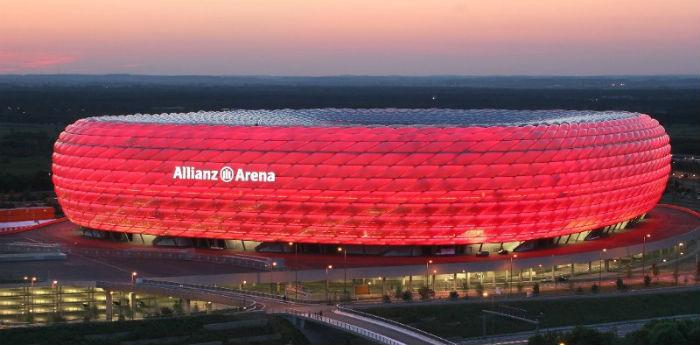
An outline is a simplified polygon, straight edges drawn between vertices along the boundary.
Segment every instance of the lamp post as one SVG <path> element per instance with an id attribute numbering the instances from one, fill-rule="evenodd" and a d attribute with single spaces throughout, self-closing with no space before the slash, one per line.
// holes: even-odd
<path id="1" fill-rule="evenodd" d="M 642 278 L 644 279 L 646 275 L 645 272 L 645 253 L 646 255 L 645 248 L 647 238 L 650 238 L 651 235 L 647 233 L 643 237 L 642 259 Z"/>
<path id="2" fill-rule="evenodd" d="M 510 258 L 510 264 L 509 281 L 509 285 L 508 296 L 509 298 L 512 292 L 513 274 L 513 261 L 516 257 L 517 259 L 517 254 L 513 254 Z"/>
<path id="3" fill-rule="evenodd" d="M 429 265 L 433 263 L 433 261 L 434 260 L 430 259 L 426 262 L 426 283 L 425 285 L 427 289 L 429 285 Z"/>
<path id="4" fill-rule="evenodd" d="M 34 287 L 34 285 L 37 280 L 37 279 L 34 275 L 31 279 L 31 287 Z"/>
<path id="5" fill-rule="evenodd" d="M 54 313 L 58 314 L 58 313 L 60 309 L 60 300 L 59 295 L 58 282 L 57 280 L 53 280 L 51 286 L 51 287 L 54 291 Z"/>
<path id="6" fill-rule="evenodd" d="M 679 242 L 677 248 L 677 254 L 676 259 L 674 265 L 674 269 L 673 273 L 674 279 L 675 284 L 678 285 L 679 281 L 679 263 L 681 259 L 681 256 L 684 254 L 682 250 L 684 245 L 684 243 L 683 242 Z"/>
<path id="7" fill-rule="evenodd" d="M 347 263 L 347 249 L 342 247 L 338 247 L 337 250 L 338 252 L 342 252 L 344 256 L 344 267 L 343 265 L 344 270 L 344 274 L 343 287 L 344 297 L 346 297 L 348 293 L 347 290 Z"/>
<path id="8" fill-rule="evenodd" d="M 289 246 L 294 246 L 295 263 L 294 264 L 294 274 L 295 278 L 294 282 L 295 300 L 298 300 L 298 267 L 297 269 L 298 263 L 298 254 L 297 247 L 298 249 L 298 244 L 294 242 L 289 242 Z"/>
<path id="9" fill-rule="evenodd" d="M 329 279 L 328 274 L 331 269 L 333 269 L 333 266 L 331 265 L 327 265 L 325 269 L 326 282 L 325 287 L 326 299 L 330 304 L 329 289 Z"/>
<path id="10" fill-rule="evenodd" d="M 132 286 L 134 286 L 136 281 L 136 276 L 137 278 L 138 273 L 134 271 L 134 272 L 131 273 L 131 282 Z"/>
<path id="11" fill-rule="evenodd" d="M 601 252 L 599 254 L 599 270 L 598 285 L 599 289 L 601 288 L 602 278 L 603 262 L 602 255 L 608 250 L 605 248 L 603 248 Z"/>

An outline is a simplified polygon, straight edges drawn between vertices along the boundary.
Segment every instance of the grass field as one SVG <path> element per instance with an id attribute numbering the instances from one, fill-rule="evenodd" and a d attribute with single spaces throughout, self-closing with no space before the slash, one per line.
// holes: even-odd
<path id="1" fill-rule="evenodd" d="M 627 295 L 621 294 L 608 297 L 555 300 L 531 300 L 505 303 L 496 300 L 496 305 L 501 304 L 527 310 L 527 315 L 533 318 L 540 315 L 541 328 L 575 325 L 580 325 L 685 314 L 700 314 L 700 291 L 646 295 Z M 483 332 L 482 310 L 493 310 L 491 302 L 484 303 L 463 303 L 402 306 L 386 306 L 369 308 L 366 311 L 379 316 L 391 319 L 449 338 L 463 338 L 481 336 Z M 502 318 L 494 319 L 489 318 L 487 324 L 487 334 L 532 330 L 535 326 L 522 322 L 518 322 Z"/>
<path id="2" fill-rule="evenodd" d="M 213 341 L 222 341 L 226 344 L 229 339 L 272 334 L 280 335 L 279 339 L 264 341 L 267 345 L 306 344 L 308 340 L 283 318 L 257 313 L 233 314 L 232 315 L 216 314 L 188 317 L 112 322 L 94 322 L 71 324 L 58 324 L 41 327 L 20 328 L 0 330 L 0 344 L 52 344 L 116 345 L 126 341 L 174 337 L 178 338 L 163 343 L 175 345 L 181 345 Z M 267 324 L 263 325 L 242 327 L 228 330 L 204 330 L 203 325 L 213 323 L 256 319 L 258 318 L 267 319 Z M 103 335 L 91 337 L 89 335 Z"/>

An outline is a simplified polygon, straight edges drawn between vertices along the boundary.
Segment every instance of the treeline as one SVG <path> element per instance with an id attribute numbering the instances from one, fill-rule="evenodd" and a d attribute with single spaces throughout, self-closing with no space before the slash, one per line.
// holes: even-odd
<path id="1" fill-rule="evenodd" d="M 661 320 L 653 321 L 643 326 L 640 330 L 629 333 L 622 337 L 618 336 L 614 333 L 610 332 L 600 332 L 589 328 L 579 327 L 567 333 L 551 333 L 537 334 L 529 339 L 528 345 L 559 345 L 563 344 L 570 345 L 696 345 L 700 344 L 700 320 Z"/>
<path id="2" fill-rule="evenodd" d="M 461 87 L 405 87 L 367 86 L 359 87 L 267 86 L 263 85 L 245 86 L 175 86 L 138 84 L 121 86 L 30 87 L 0 85 L 0 122 L 25 123 L 52 123 L 65 125 L 82 117 L 105 114 L 150 113 L 214 110 L 226 108 L 261 109 L 289 108 L 342 107 L 358 108 L 377 107 L 395 107 L 418 108 L 428 107 L 455 108 L 559 109 L 624 110 L 641 112 L 651 114 L 663 123 L 697 123 L 700 115 L 700 89 L 504 89 Z"/>

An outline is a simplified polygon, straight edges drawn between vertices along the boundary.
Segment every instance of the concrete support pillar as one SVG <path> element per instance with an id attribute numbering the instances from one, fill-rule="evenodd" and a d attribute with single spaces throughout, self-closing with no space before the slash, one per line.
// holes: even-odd
<path id="1" fill-rule="evenodd" d="M 496 277 L 497 271 L 493 271 L 492 274 L 493 272 L 492 279 L 492 283 L 495 289 L 496 285 Z"/>
<path id="2" fill-rule="evenodd" d="M 604 261 L 604 266 L 605 272 L 609 272 L 610 270 L 610 260 L 606 259 Z"/>
<path id="3" fill-rule="evenodd" d="M 184 299 L 182 300 L 183 306 L 183 308 L 185 315 L 190 315 L 191 313 L 191 300 L 189 299 Z"/>
<path id="4" fill-rule="evenodd" d="M 136 296 L 135 292 L 129 292 L 128 297 L 129 301 L 129 305 L 131 309 L 131 319 L 134 320 L 136 304 Z"/>
<path id="5" fill-rule="evenodd" d="M 588 271 L 591 272 L 592 272 L 592 263 L 590 260 L 588 263 Z"/>
<path id="6" fill-rule="evenodd" d="M 529 281 L 532 282 L 533 282 L 534 276 L 534 271 L 531 267 L 529 270 Z"/>
<path id="7" fill-rule="evenodd" d="M 452 290 L 455 291 L 457 290 L 457 273 L 454 273 L 453 276 L 453 286 Z"/>
<path id="8" fill-rule="evenodd" d="M 552 266 L 552 284 L 553 282 L 555 289 L 557 286 L 557 280 L 555 276 L 554 275 L 556 274 L 557 270 L 557 266 Z"/>
<path id="9" fill-rule="evenodd" d="M 412 276 L 409 276 L 408 283 L 408 288 L 406 288 L 410 291 L 414 290 L 413 289 L 413 285 L 412 282 L 413 284 Z"/>
<path id="10" fill-rule="evenodd" d="M 486 272 L 481 272 L 480 277 L 480 282 L 482 285 L 483 286 L 485 278 L 485 275 L 488 273 Z"/>
<path id="11" fill-rule="evenodd" d="M 382 295 L 388 294 L 386 292 L 386 277 L 381 277 L 381 282 L 382 286 L 381 287 Z"/>
<path id="12" fill-rule="evenodd" d="M 466 272 L 466 286 L 467 290 L 471 289 L 471 276 L 470 272 Z"/>
<path id="13" fill-rule="evenodd" d="M 113 306 L 112 291 L 108 290 L 105 290 L 105 306 L 106 320 L 111 321 L 113 317 Z"/>
<path id="14" fill-rule="evenodd" d="M 569 281 L 570 289 L 573 289 L 574 287 L 575 268 L 575 264 L 573 263 L 572 263 L 570 269 L 570 276 Z"/>

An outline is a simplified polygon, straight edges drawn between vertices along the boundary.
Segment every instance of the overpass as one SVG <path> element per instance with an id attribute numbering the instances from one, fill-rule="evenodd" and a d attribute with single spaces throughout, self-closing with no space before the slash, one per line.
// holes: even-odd
<path id="1" fill-rule="evenodd" d="M 305 322 L 311 322 L 320 324 L 370 340 L 380 344 L 391 345 L 454 345 L 454 343 L 424 331 L 390 320 L 338 305 L 334 306 L 321 303 L 313 303 L 294 301 L 270 294 L 245 292 L 240 290 L 215 286 L 182 283 L 159 280 L 137 279 L 134 284 L 106 282 L 97 282 L 96 286 L 104 289 L 108 300 L 107 306 L 111 310 L 111 292 L 116 291 L 126 291 L 165 295 L 179 297 L 186 301 L 184 312 L 188 312 L 189 300 L 211 301 L 221 304 L 235 306 L 243 306 L 248 310 L 263 310 L 271 314 L 279 314 L 290 318 L 296 326 L 303 327 Z"/>

